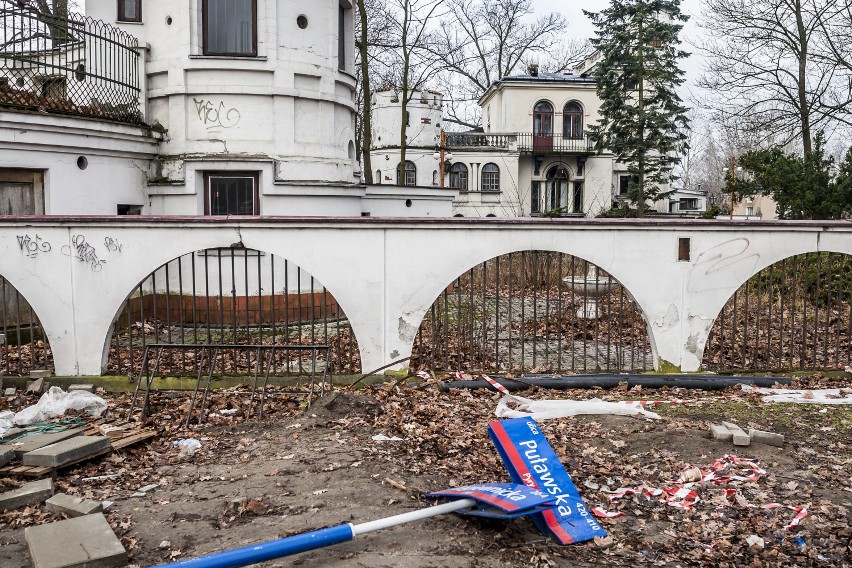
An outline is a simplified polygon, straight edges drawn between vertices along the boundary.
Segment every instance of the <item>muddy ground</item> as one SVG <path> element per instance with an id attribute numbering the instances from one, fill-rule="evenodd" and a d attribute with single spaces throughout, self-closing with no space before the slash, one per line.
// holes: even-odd
<path id="1" fill-rule="evenodd" d="M 361 537 L 348 543 L 264 564 L 268 566 L 366 567 L 631 566 L 852 566 L 852 408 L 838 406 L 770 404 L 737 389 L 707 392 L 626 389 L 609 391 L 527 391 L 527 398 L 603 398 L 611 400 L 702 398 L 698 403 L 655 405 L 662 420 L 615 416 L 583 416 L 542 422 L 544 431 L 590 508 L 601 507 L 624 516 L 599 520 L 612 537 L 611 542 L 559 546 L 538 532 L 529 520 L 498 522 L 449 515 Z M 485 430 L 500 396 L 487 391 L 449 391 L 391 383 L 352 391 L 338 390 L 306 407 L 304 394 L 282 390 L 269 399 L 266 418 L 246 417 L 248 392 L 236 388 L 213 395 L 209 423 L 184 430 L 180 425 L 188 407 L 186 393 L 156 393 L 149 423 L 161 431 L 157 440 L 58 472 L 58 490 L 115 503 L 106 514 L 137 567 L 184 559 L 345 522 L 358 523 L 427 506 L 421 492 L 484 481 L 509 481 Z M 672 487 L 691 464 L 701 467 L 727 454 L 757 459 L 766 472 L 756 481 L 700 484 L 694 488 L 702 499 L 690 511 L 638 494 L 610 501 L 607 491 L 623 487 Z M 59 519 L 40 506 L 0 514 L 0 567 L 30 566 L 23 527 Z M 785 447 L 757 445 L 741 449 L 708 438 L 708 424 L 722 419 L 785 434 Z M 852 379 L 801 378 L 802 386 L 852 386 Z M 173 440 L 195 437 L 203 445 L 193 456 L 181 455 Z M 127 406 L 127 394 L 106 394 L 114 415 Z M 798 526 L 787 528 L 800 506 L 808 511 Z M 0 479 L 1 491 L 22 483 L 22 479 Z M 22 406 L 34 401 L 0 402 L 0 408 Z M 377 434 L 400 437 L 402 441 L 373 441 Z M 133 496 L 140 487 L 158 485 L 143 496 Z M 771 503 L 783 505 L 768 510 L 759 506 Z"/>

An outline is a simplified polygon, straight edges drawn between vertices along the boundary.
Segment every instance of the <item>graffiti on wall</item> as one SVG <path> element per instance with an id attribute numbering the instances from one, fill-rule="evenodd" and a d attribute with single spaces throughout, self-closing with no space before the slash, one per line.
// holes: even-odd
<path id="1" fill-rule="evenodd" d="M 51 251 L 52 247 L 50 243 L 42 238 L 37 234 L 33 237 L 27 234 L 22 236 L 18 234 L 17 239 L 21 252 L 30 258 L 35 258 L 41 253 L 47 253 Z"/>
<path id="2" fill-rule="evenodd" d="M 228 107 L 220 100 L 217 105 L 214 101 L 206 99 L 197 99 L 193 98 L 197 112 L 198 118 L 208 130 L 219 129 L 228 129 L 237 126 L 241 118 L 239 110 L 233 107 Z"/>

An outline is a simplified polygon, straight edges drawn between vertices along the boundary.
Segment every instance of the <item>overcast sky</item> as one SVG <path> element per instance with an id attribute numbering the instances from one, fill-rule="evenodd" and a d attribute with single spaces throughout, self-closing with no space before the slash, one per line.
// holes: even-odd
<path id="1" fill-rule="evenodd" d="M 568 21 L 568 37 L 579 39 L 586 39 L 594 36 L 594 27 L 589 19 L 583 13 L 583 9 L 594 12 L 602 10 L 609 6 L 609 0 L 533 0 L 537 15 L 553 11 L 562 13 Z M 700 0 L 683 0 L 681 7 L 683 13 L 690 16 L 690 20 L 681 33 L 682 46 L 685 51 L 693 53 L 681 66 L 686 72 L 687 88 L 691 87 L 700 72 L 700 61 L 695 49 L 689 44 L 689 40 L 694 39 L 698 31 L 696 20 L 700 10 Z"/>

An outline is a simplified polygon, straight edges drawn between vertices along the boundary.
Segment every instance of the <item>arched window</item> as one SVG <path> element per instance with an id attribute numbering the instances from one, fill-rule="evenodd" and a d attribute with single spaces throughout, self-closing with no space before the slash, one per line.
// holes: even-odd
<path id="1" fill-rule="evenodd" d="M 376 170 L 374 180 L 373 180 L 375 184 L 381 184 L 382 182 L 382 175 L 381 170 Z"/>
<path id="2" fill-rule="evenodd" d="M 432 181 L 432 185 L 436 187 L 439 183 L 439 173 L 437 170 L 433 170 Z"/>
<path id="3" fill-rule="evenodd" d="M 482 166 L 481 187 L 481 191 L 500 191 L 500 171 L 498 166 L 493 163 L 489 163 Z"/>
<path id="4" fill-rule="evenodd" d="M 554 114 L 553 107 L 548 101 L 539 101 L 534 108 L 533 141 L 533 147 L 536 149 L 552 149 L 553 123 Z"/>
<path id="5" fill-rule="evenodd" d="M 411 186 L 416 185 L 416 167 L 414 163 L 406 159 L 405 163 L 404 174 L 399 176 L 400 172 L 399 170 L 401 166 L 398 166 L 398 172 L 397 181 L 398 185 Z"/>
<path id="6" fill-rule="evenodd" d="M 553 166 L 547 172 L 546 178 L 545 211 L 551 211 L 557 209 L 567 208 L 568 202 L 568 180 L 569 176 L 566 168 L 561 166 Z"/>
<path id="7" fill-rule="evenodd" d="M 456 189 L 462 191 L 468 191 L 468 169 L 465 164 L 456 162 L 451 166 L 449 174 L 449 188 Z"/>
<path id="8" fill-rule="evenodd" d="M 566 104 L 563 111 L 563 138 L 578 139 L 583 137 L 583 110 L 579 103 L 573 101 Z"/>

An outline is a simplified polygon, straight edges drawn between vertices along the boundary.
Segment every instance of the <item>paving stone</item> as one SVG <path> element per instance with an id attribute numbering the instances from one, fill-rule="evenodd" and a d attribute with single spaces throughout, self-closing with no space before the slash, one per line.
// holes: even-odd
<path id="1" fill-rule="evenodd" d="M 57 522 L 28 527 L 24 531 L 34 568 L 115 568 L 127 566 L 127 553 L 102 513 L 88 515 Z"/>
<path id="2" fill-rule="evenodd" d="M 44 380 L 43 378 L 38 378 L 35 380 L 27 382 L 26 391 L 24 392 L 31 393 L 36 393 L 40 392 L 43 386 Z"/>
<path id="3" fill-rule="evenodd" d="M 27 431 L 23 428 L 14 427 L 5 431 L 0 437 L 0 441 L 9 440 L 14 438 Z"/>
<path id="4" fill-rule="evenodd" d="M 104 436 L 76 436 L 51 445 L 40 448 L 24 454 L 22 460 L 24 466 L 47 466 L 58 467 L 96 453 L 111 447 L 111 439 Z"/>
<path id="5" fill-rule="evenodd" d="M 722 422 L 723 425 L 731 432 L 732 436 L 733 445 L 738 446 L 749 446 L 751 441 L 749 435 L 736 424 L 729 422 Z"/>
<path id="6" fill-rule="evenodd" d="M 36 379 L 42 379 L 51 377 L 52 374 L 50 370 L 30 370 L 30 377 Z"/>
<path id="7" fill-rule="evenodd" d="M 0 511 L 18 508 L 23 506 L 39 504 L 54 494 L 53 479 L 45 479 L 28 483 L 21 487 L 12 491 L 8 491 L 0 494 Z"/>
<path id="8" fill-rule="evenodd" d="M 0 467 L 4 466 L 13 460 L 15 456 L 14 448 L 12 446 L 4 445 L 0 445 Z"/>
<path id="9" fill-rule="evenodd" d="M 92 393 L 94 392 L 94 384 L 73 384 L 68 387 L 68 392 L 77 391 L 84 391 Z"/>
<path id="10" fill-rule="evenodd" d="M 783 435 L 771 432 L 752 429 L 749 430 L 749 435 L 751 442 L 765 444 L 780 447 L 784 446 L 785 439 Z"/>
<path id="11" fill-rule="evenodd" d="M 15 387 L 9 387 L 4 390 L 4 396 L 16 396 L 17 391 Z"/>
<path id="12" fill-rule="evenodd" d="M 711 437 L 716 440 L 725 441 L 731 441 L 733 436 L 733 435 L 729 429 L 723 425 L 716 424 L 712 424 L 710 427 Z"/>
<path id="13" fill-rule="evenodd" d="M 71 517 L 76 517 L 101 512 L 103 507 L 101 502 L 96 501 L 62 493 L 57 493 L 45 502 L 46 508 L 55 513 L 64 513 Z"/>
<path id="14" fill-rule="evenodd" d="M 29 435 L 20 440 L 21 445 L 15 445 L 15 449 L 16 457 L 22 458 L 24 454 L 61 441 L 74 437 L 80 436 L 83 432 L 83 428 L 77 428 L 54 433 Z"/>

